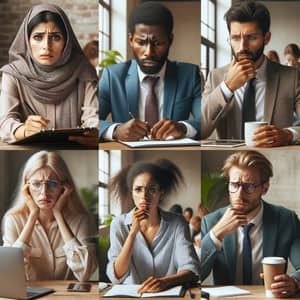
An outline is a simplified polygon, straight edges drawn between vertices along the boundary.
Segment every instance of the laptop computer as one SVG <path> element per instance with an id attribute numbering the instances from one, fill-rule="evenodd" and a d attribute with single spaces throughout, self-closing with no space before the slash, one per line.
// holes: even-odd
<path id="1" fill-rule="evenodd" d="M 25 272 L 24 263 L 23 250 L 19 248 L 5 247 L 0 247 L 0 297 L 4 297 L 20 299 L 34 299 L 50 293 L 55 292 L 54 290 L 49 288 L 29 287 L 26 288 Z"/>

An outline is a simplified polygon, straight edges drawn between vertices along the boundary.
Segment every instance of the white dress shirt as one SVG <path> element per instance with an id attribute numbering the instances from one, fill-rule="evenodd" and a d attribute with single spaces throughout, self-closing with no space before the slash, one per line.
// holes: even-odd
<path id="1" fill-rule="evenodd" d="M 140 120 L 145 121 L 145 111 L 147 91 L 147 87 L 143 81 L 145 77 L 150 75 L 142 72 L 140 68 L 137 63 L 137 69 L 139 81 L 139 89 L 138 112 L 139 116 L 134 116 L 135 118 L 139 118 Z M 159 107 L 159 120 L 163 119 L 163 110 L 164 88 L 164 81 L 166 70 L 167 62 L 165 62 L 163 66 L 159 72 L 150 76 L 159 77 L 159 79 L 155 86 L 155 92 L 157 99 Z M 115 128 L 121 123 L 115 123 L 107 128 L 107 129 L 103 134 L 103 138 L 108 141 L 113 139 L 113 135 Z M 190 138 L 194 137 L 197 133 L 196 129 L 188 123 L 182 121 L 178 121 L 187 127 L 187 131 L 185 136 Z"/>
<path id="2" fill-rule="evenodd" d="M 267 61 L 265 58 L 260 67 L 256 69 L 257 73 L 256 77 L 253 83 L 255 88 L 255 101 L 256 117 L 256 121 L 264 121 L 264 109 L 266 86 L 267 78 L 266 69 Z M 243 100 L 246 86 L 247 82 L 241 87 L 233 92 L 229 89 L 224 81 L 219 85 L 225 98 L 228 100 L 234 95 L 237 103 L 235 107 L 236 111 L 235 112 L 237 124 L 242 124 L 242 112 Z M 291 131 L 293 135 L 293 141 L 296 141 L 300 139 L 300 127 L 298 131 L 295 127 L 293 128 L 286 128 Z"/>
<path id="3" fill-rule="evenodd" d="M 250 238 L 251 242 L 252 254 L 252 284 L 257 285 L 261 285 L 262 281 L 259 276 L 262 271 L 262 267 L 261 262 L 263 258 L 263 232 L 262 228 L 263 206 L 262 204 L 260 209 L 254 218 L 247 223 L 253 223 L 254 225 L 251 229 L 249 233 Z M 236 263 L 236 273 L 235 284 L 243 284 L 242 256 L 243 246 L 243 230 L 241 226 L 236 231 L 237 236 Z M 221 251 L 223 242 L 216 238 L 211 229 L 209 233 L 211 238 L 215 245 L 218 251 Z"/>

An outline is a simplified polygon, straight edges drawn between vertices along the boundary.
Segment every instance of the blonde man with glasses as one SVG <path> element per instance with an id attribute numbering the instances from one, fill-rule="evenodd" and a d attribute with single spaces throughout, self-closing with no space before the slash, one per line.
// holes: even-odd
<path id="1" fill-rule="evenodd" d="M 272 292 L 275 297 L 288 297 L 294 295 L 299 288 L 300 272 L 300 223 L 296 214 L 288 209 L 265 202 L 262 198 L 267 192 L 270 184 L 269 180 L 273 175 L 272 166 L 269 160 L 259 152 L 253 151 L 244 151 L 234 153 L 227 158 L 224 164 L 223 171 L 228 180 L 228 188 L 230 205 L 205 216 L 202 220 L 201 229 L 202 240 L 201 259 L 201 279 L 204 280 L 212 270 L 214 284 L 222 285 L 239 284 L 263 284 L 262 263 L 263 257 L 272 256 L 279 256 L 291 261 L 296 270 L 291 275 L 283 274 L 275 276 L 272 286 Z"/>
<path id="2" fill-rule="evenodd" d="M 244 138 L 244 123 L 252 121 L 264 121 L 269 124 L 258 129 L 252 137 L 257 147 L 274 147 L 298 142 L 300 138 L 300 127 L 292 127 L 294 110 L 299 116 L 300 112 L 300 98 L 299 71 L 271 62 L 264 54 L 264 49 L 271 39 L 270 24 L 270 15 L 268 9 L 260 3 L 246 0 L 247 1 L 236 1 L 225 15 L 229 36 L 229 41 L 233 56 L 230 64 L 211 71 L 206 82 L 202 100 L 201 131 L 202 138 L 206 138 L 216 129 L 219 138 L 235 139 Z"/>

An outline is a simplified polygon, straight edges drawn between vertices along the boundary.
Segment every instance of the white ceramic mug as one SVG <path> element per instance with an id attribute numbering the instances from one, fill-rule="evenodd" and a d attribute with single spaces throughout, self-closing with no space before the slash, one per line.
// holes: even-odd
<path id="1" fill-rule="evenodd" d="M 245 142 L 247 146 L 253 146 L 254 144 L 254 142 L 252 140 L 254 132 L 257 128 L 267 125 L 268 125 L 268 122 L 260 121 L 262 122 L 255 121 L 253 122 L 245 122 L 244 126 L 244 130 Z"/>

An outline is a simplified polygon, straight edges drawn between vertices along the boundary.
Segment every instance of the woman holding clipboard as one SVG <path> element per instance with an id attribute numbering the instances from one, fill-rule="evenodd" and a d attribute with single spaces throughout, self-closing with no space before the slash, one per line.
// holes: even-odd
<path id="1" fill-rule="evenodd" d="M 98 119 L 97 76 L 95 71 L 85 57 L 75 36 L 68 19 L 64 12 L 58 6 L 47 4 L 33 6 L 27 14 L 9 50 L 9 63 L 2 68 L 2 82 L 0 102 L 0 137 L 3 141 L 10 142 L 22 139 L 45 129 L 88 127 L 98 127 Z M 95 130 L 82 137 L 73 137 L 74 141 L 88 145 L 95 145 L 97 141 L 97 134 Z"/>

